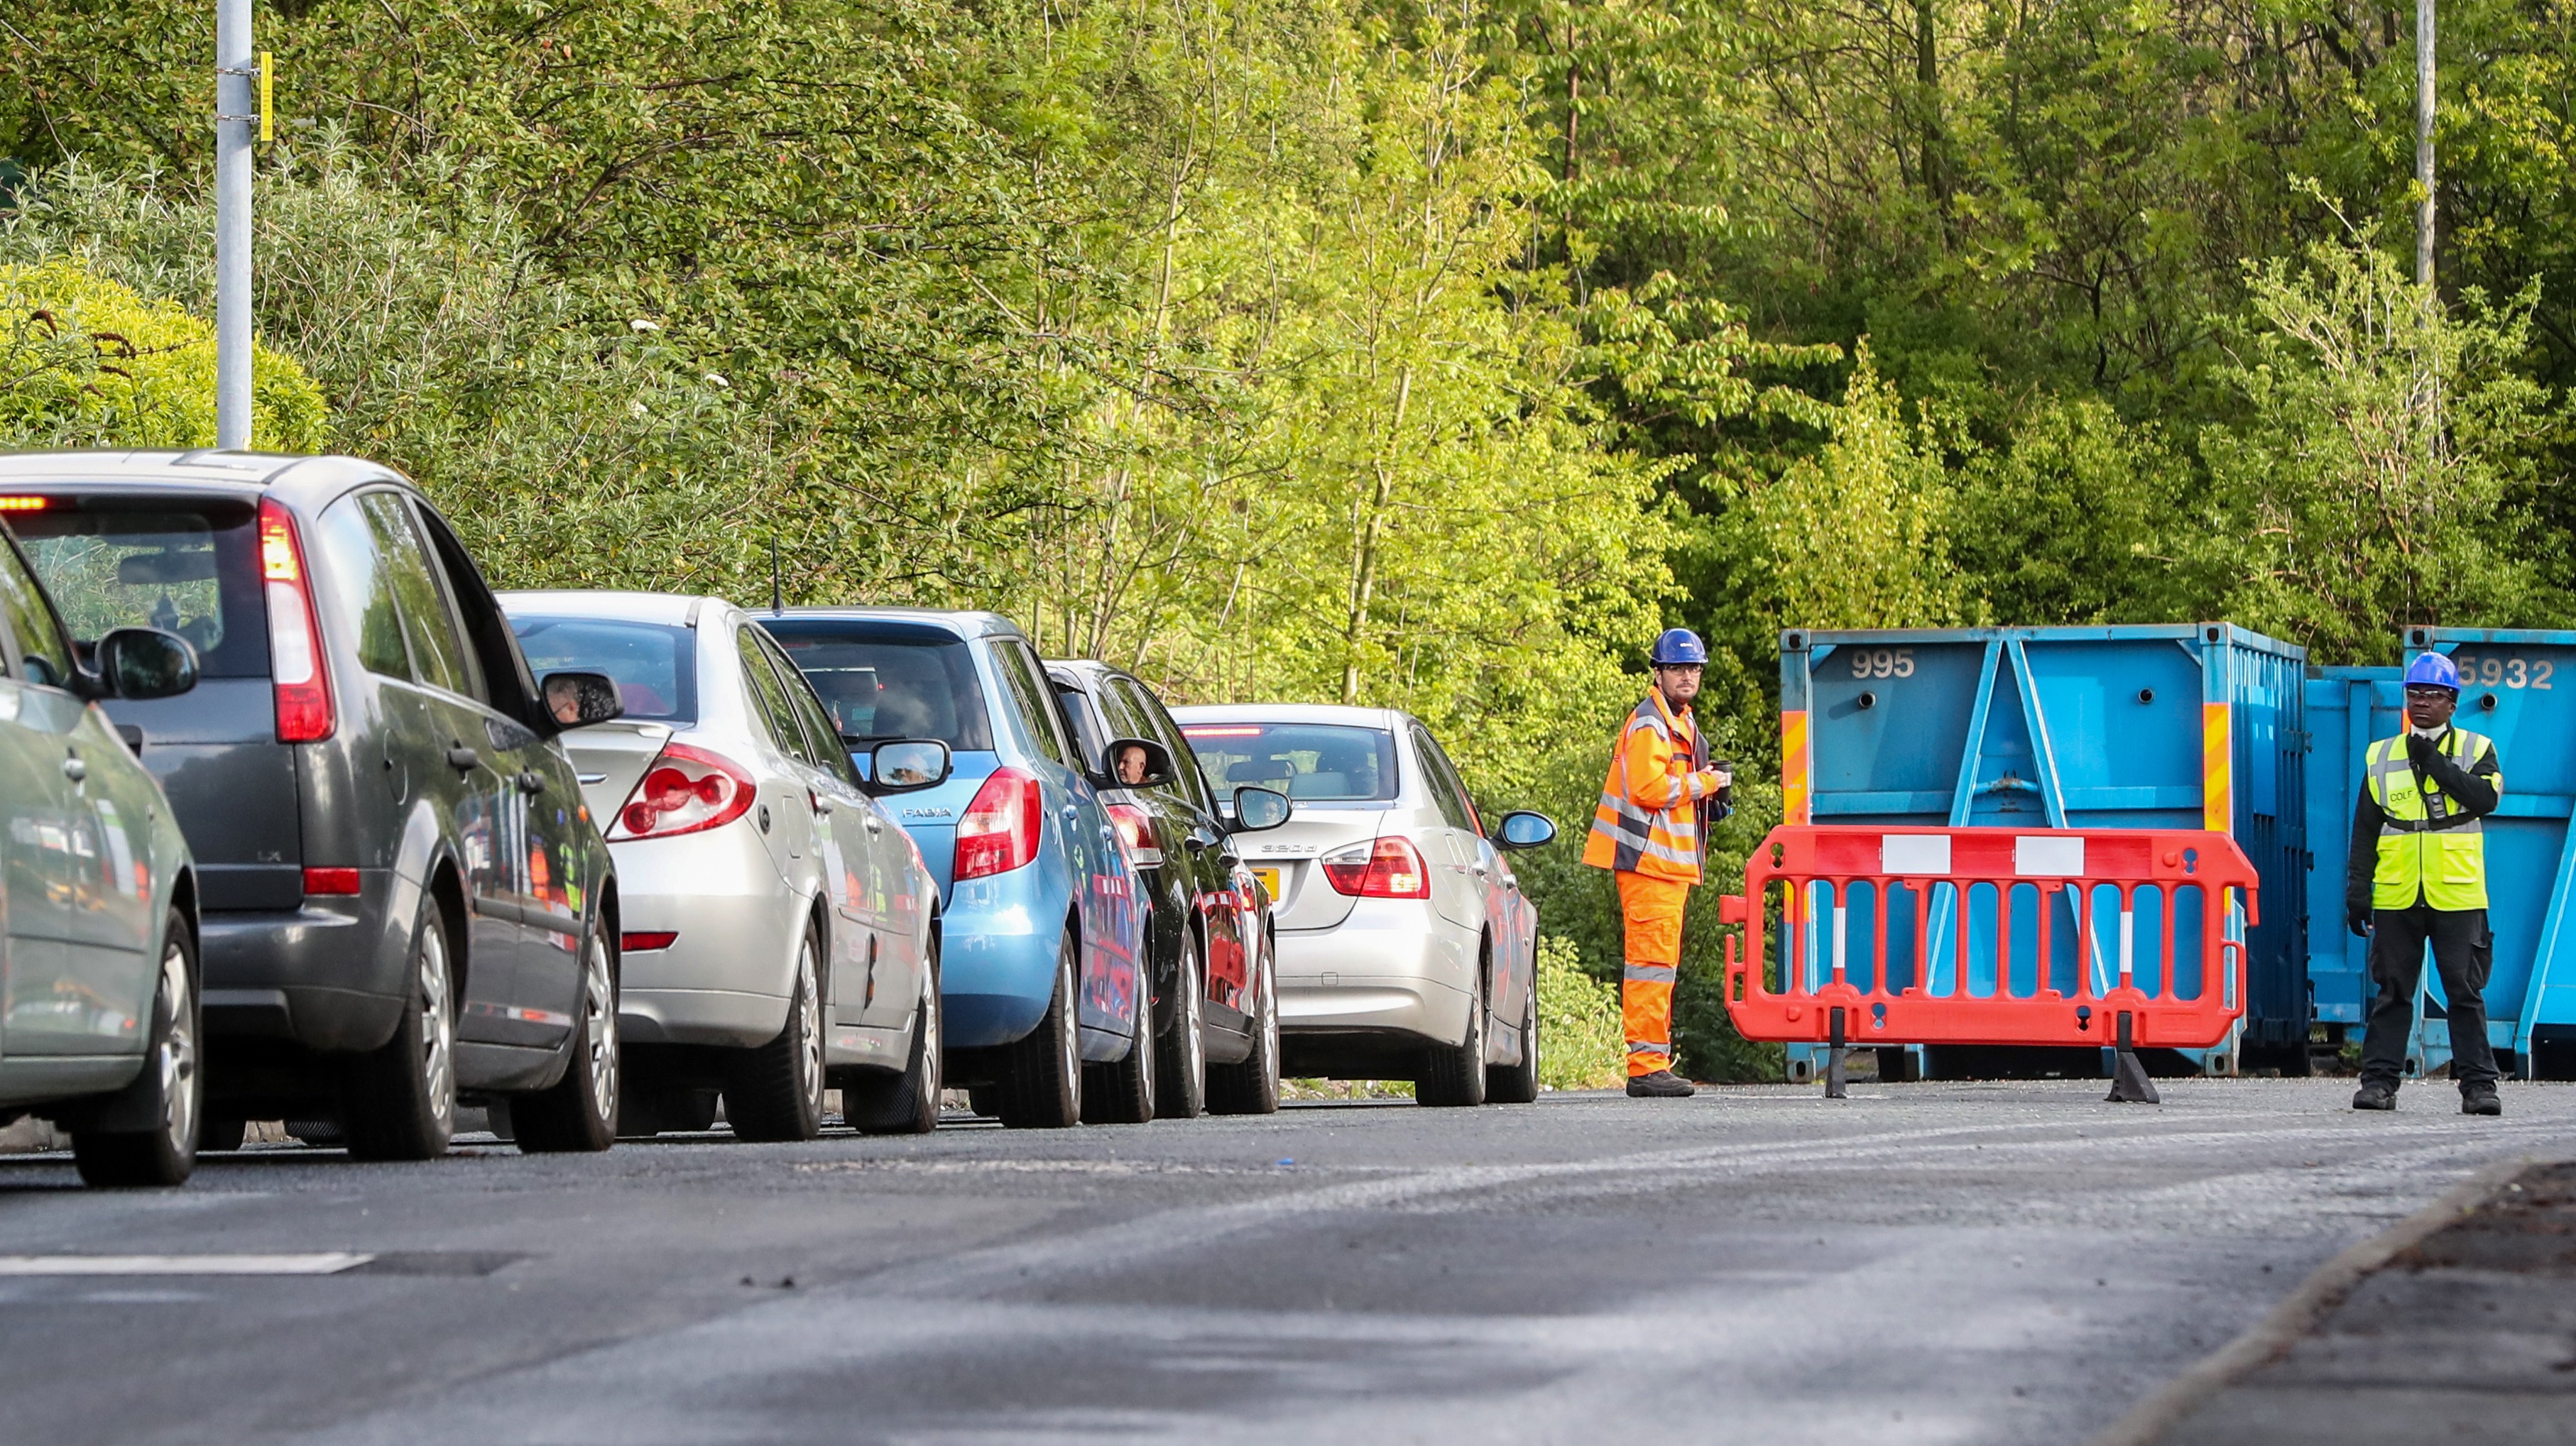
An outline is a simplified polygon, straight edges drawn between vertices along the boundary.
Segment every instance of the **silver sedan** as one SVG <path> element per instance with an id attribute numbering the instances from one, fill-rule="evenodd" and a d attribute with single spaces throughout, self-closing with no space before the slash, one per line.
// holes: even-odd
<path id="1" fill-rule="evenodd" d="M 621 720 L 572 730 L 562 737 L 614 858 L 623 895 L 621 1028 L 627 1052 L 624 1134 L 707 1128 L 719 1104 L 736 1135 L 768 1140 L 811 1138 L 820 1130 L 827 1086 L 840 1088 L 848 1122 L 869 1132 L 926 1132 L 937 1125 L 940 1083 L 937 887 L 915 845 L 874 796 L 932 786 L 948 775 L 948 748 L 937 740 L 875 743 L 865 778 L 803 676 L 748 614 L 717 598 L 615 592 L 523 592 L 502 597 L 532 668 L 608 674 L 626 704 Z"/>
<path id="2" fill-rule="evenodd" d="M 1503 855 L 1551 840 L 1555 826 L 1539 813 L 1507 813 L 1490 834 L 1455 769 L 1423 723 L 1402 711 L 1338 706 L 1246 704 L 1172 709 L 1217 796 L 1246 785 L 1284 791 L 1296 804 L 1288 824 L 1245 841 L 1244 857 L 1275 901 L 1275 968 L 1284 1074 L 1415 1080 L 1419 1102 L 1430 1105 L 1529 1102 L 1537 1093 L 1536 914 Z"/>

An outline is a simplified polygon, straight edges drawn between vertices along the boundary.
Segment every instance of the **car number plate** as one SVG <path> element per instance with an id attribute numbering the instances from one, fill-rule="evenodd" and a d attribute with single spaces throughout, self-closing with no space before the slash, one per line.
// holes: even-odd
<path id="1" fill-rule="evenodd" d="M 1274 867 L 1258 867 L 1253 870 L 1268 897 L 1275 902 L 1281 897 L 1281 869 Z"/>

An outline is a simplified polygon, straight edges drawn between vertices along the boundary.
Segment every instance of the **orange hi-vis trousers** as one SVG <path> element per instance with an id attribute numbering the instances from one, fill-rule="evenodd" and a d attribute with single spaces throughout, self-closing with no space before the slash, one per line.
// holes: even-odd
<path id="1" fill-rule="evenodd" d="M 1690 884 L 1621 870 L 1615 874 L 1624 920 L 1624 962 L 1622 1004 L 1629 1076 L 1634 1078 L 1672 1067 L 1671 1024 L 1672 999 L 1681 949 L 1684 908 Z"/>

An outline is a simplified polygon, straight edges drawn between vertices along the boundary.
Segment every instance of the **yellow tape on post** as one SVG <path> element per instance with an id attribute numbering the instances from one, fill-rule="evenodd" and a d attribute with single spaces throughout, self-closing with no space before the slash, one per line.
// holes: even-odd
<path id="1" fill-rule="evenodd" d="M 273 91 L 272 80 L 274 68 L 273 53 L 262 51 L 257 55 L 258 88 L 259 139 L 264 144 L 273 142 Z"/>

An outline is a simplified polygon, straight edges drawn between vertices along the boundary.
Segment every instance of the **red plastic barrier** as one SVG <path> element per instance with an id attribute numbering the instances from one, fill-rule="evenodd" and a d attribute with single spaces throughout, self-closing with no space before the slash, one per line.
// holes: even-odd
<path id="1" fill-rule="evenodd" d="M 2126 1015 L 2137 1047 L 2207 1048 L 2224 1040 L 2243 1010 L 2244 941 L 2233 935 L 2227 891 L 2242 891 L 2247 927 L 2256 921 L 2257 872 L 2229 836 L 2198 830 L 2050 830 L 1783 825 L 1747 860 L 1744 894 L 1721 899 L 1721 921 L 1744 929 L 1726 940 L 1727 1009 L 1745 1038 L 1773 1042 L 2116 1046 L 2118 1016 Z M 2147 956 L 2164 975 L 2154 993 L 2137 985 L 2135 927 L 2140 893 L 2153 892 L 2161 945 Z M 2073 993 L 2052 987 L 2053 931 L 2063 910 L 2077 920 Z M 2014 919 L 2016 898 L 2035 903 L 2036 938 L 2028 941 L 2032 989 L 2016 994 Z M 1914 901 L 1911 956 L 1887 957 L 1891 886 Z M 1765 900 L 1785 885 L 1777 992 L 1765 979 Z M 2200 937 L 2188 960 L 2175 955 L 2177 896 L 2199 890 Z M 1855 885 L 1867 885 L 1869 936 L 1855 953 L 1847 932 Z M 1947 908 L 1953 942 L 1943 959 L 1931 958 L 1932 917 Z M 2117 918 L 2105 921 L 2098 890 L 2117 890 Z M 1971 901 L 1988 926 L 1972 954 Z M 1946 968 L 1952 987 L 1936 994 L 1924 985 Z M 1991 993 L 1971 993 L 1968 981 L 1981 974 L 1992 978 Z"/>

